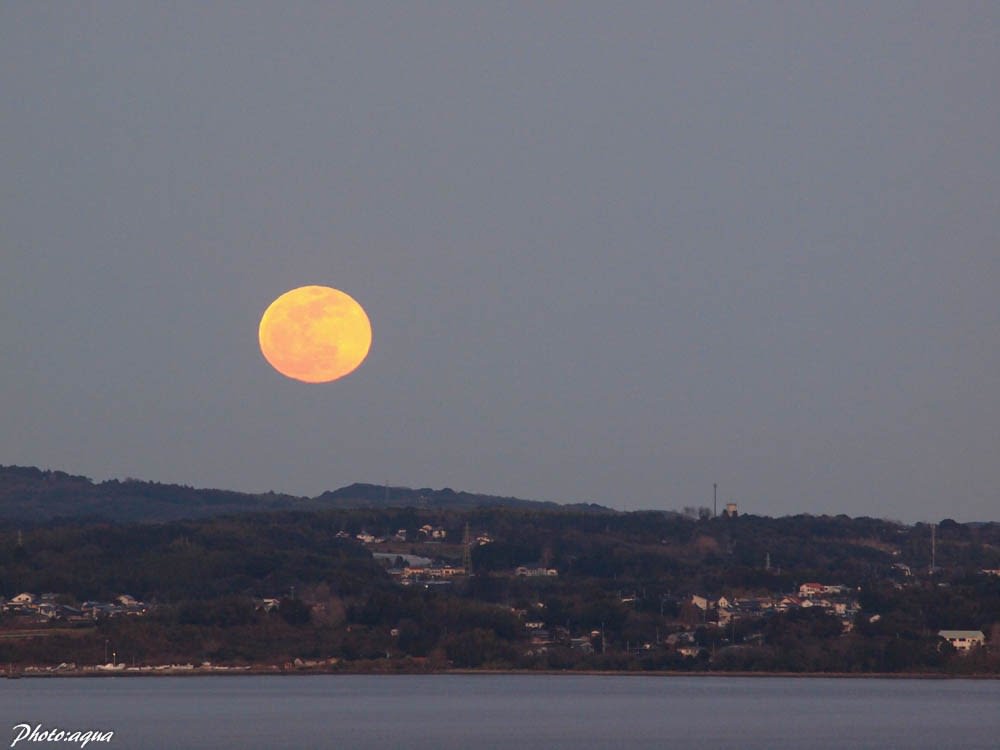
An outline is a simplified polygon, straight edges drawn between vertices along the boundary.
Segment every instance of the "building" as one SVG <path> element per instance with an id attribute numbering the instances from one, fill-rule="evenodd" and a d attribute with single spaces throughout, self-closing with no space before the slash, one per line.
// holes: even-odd
<path id="1" fill-rule="evenodd" d="M 580 638 L 572 638 L 570 641 L 570 645 L 572 649 L 578 650 L 586 654 L 593 654 L 594 652 L 593 644 L 589 638 L 582 637 Z"/>
<path id="2" fill-rule="evenodd" d="M 709 609 L 710 605 L 708 598 L 693 594 L 691 597 L 691 604 L 701 610 L 706 611 Z"/>
<path id="3" fill-rule="evenodd" d="M 981 631 L 975 630 L 941 630 L 938 634 L 939 637 L 945 640 L 953 646 L 959 652 L 968 652 L 975 648 L 983 646 L 985 642 L 985 636 Z"/>
<path id="4" fill-rule="evenodd" d="M 802 583 L 799 588 L 799 597 L 805 598 L 819 596 L 826 592 L 826 588 L 823 584 L 815 582 Z"/>
<path id="5" fill-rule="evenodd" d="M 515 570 L 515 575 L 527 577 L 553 577 L 558 576 L 558 571 L 553 568 L 547 568 L 543 566 L 518 566 Z"/>

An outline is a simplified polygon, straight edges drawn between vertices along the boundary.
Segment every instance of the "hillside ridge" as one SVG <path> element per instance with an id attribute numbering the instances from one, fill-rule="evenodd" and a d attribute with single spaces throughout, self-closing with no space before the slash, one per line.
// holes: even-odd
<path id="1" fill-rule="evenodd" d="M 0 520 L 36 523 L 57 519 L 70 520 L 100 520 L 122 522 L 154 522 L 207 518 L 221 515 L 292 510 L 312 511 L 327 509 L 415 507 L 442 510 L 465 510 L 484 507 L 499 507 L 538 510 L 614 513 L 612 509 L 594 504 L 565 504 L 444 489 L 439 490 L 355 483 L 311 497 L 272 492 L 252 493 L 160 483 L 129 478 L 95 482 L 87 477 L 61 471 L 28 466 L 0 466 Z"/>

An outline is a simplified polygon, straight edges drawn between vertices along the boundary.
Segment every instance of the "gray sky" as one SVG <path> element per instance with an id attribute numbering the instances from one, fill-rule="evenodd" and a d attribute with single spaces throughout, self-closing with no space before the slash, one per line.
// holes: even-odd
<path id="1" fill-rule="evenodd" d="M 558 501 L 593 501 L 624 509 L 711 504 L 712 483 L 749 513 L 862 513 L 904 520 L 1000 520 L 1000 3 L 366 3 L 4 3 L 0 9 L 0 463 L 38 465 L 102 479 L 125 476 L 202 486 L 312 494 L 356 481 L 459 489 Z M 345 380 L 318 386 L 288 381 L 265 364 L 255 340 L 259 316 L 275 296 L 305 283 L 346 290 L 367 309 L 375 333 L 369 359 Z"/>

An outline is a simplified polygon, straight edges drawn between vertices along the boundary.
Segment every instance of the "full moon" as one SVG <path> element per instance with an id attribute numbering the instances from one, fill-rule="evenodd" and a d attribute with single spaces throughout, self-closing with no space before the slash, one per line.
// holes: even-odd
<path id="1" fill-rule="evenodd" d="M 369 352 L 372 335 L 370 320 L 362 306 L 348 294 L 330 287 L 313 285 L 300 287 L 287 292 L 275 299 L 265 311 L 259 325 L 259 341 L 262 355 L 274 369 L 289 378 L 309 383 L 324 383 L 344 377 L 359 367 Z"/>

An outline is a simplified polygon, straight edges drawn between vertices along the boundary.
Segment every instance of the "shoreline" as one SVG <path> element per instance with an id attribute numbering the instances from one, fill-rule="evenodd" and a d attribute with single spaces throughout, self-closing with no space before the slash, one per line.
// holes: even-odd
<path id="1" fill-rule="evenodd" d="M 65 678 L 74 679 L 124 677 L 128 678 L 171 677 L 273 676 L 277 677 L 300 676 L 482 676 L 486 677 L 529 676 L 644 677 L 756 678 L 837 679 L 954 680 L 1000 680 L 1000 674 L 979 674 L 959 675 L 935 673 L 883 673 L 814 672 L 679 671 L 661 670 L 640 671 L 618 670 L 529 670 L 507 669 L 442 669 L 389 671 L 338 669 L 283 669 L 276 665 L 263 666 L 220 668 L 100 670 L 85 669 L 52 671 L 31 670 L 1 675 L 0 679 L 51 679 Z"/>

